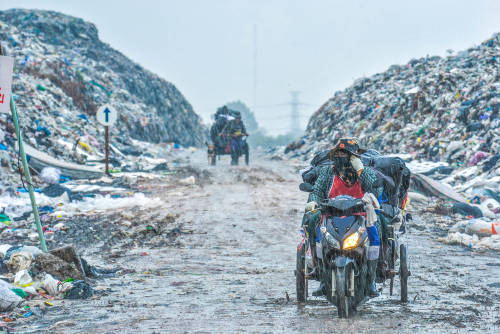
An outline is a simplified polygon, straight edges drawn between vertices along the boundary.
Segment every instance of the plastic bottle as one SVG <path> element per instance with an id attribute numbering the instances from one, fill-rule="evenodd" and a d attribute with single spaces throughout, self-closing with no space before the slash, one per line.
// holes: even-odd
<path id="1" fill-rule="evenodd" d="M 496 234 L 500 231 L 500 222 L 488 222 L 480 219 L 476 219 L 472 221 L 466 227 L 465 232 L 469 234 L 476 234 L 482 236 L 486 236 Z"/>

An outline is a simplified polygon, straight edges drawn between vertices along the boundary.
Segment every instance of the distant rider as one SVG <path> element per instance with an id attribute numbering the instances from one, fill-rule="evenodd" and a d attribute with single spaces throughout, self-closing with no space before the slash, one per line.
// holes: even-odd
<path id="1" fill-rule="evenodd" d="M 318 204 L 323 200 L 341 195 L 347 195 L 357 198 L 362 198 L 366 204 L 367 210 L 366 224 L 370 243 L 370 247 L 368 253 L 368 280 L 370 283 L 370 296 L 374 297 L 379 295 L 375 285 L 377 262 L 379 254 L 380 240 L 375 223 L 377 219 L 375 214 L 374 207 L 378 207 L 377 199 L 384 189 L 377 186 L 377 176 L 373 169 L 369 167 L 364 167 L 359 155 L 360 151 L 359 145 L 355 139 L 341 138 L 333 149 L 329 152 L 328 156 L 333 162 L 333 166 L 326 166 L 321 169 L 319 176 L 314 185 L 313 191 L 310 195 L 306 208 L 306 212 L 312 213 L 307 223 L 307 229 L 312 242 L 311 249 L 313 252 L 313 260 L 315 264 L 317 263 L 315 242 L 318 229 L 321 222 L 321 213 L 317 208 Z M 322 295 L 325 293 L 323 285 L 312 294 L 316 296 Z"/>
<path id="2" fill-rule="evenodd" d="M 230 130 L 229 132 L 231 136 L 232 140 L 232 149 L 231 153 L 232 159 L 232 164 L 236 164 L 237 158 L 241 153 L 243 146 L 242 137 L 249 135 L 246 130 L 245 126 L 241 120 L 241 113 L 237 112 L 234 112 L 235 119 L 231 121 L 230 126 Z"/>

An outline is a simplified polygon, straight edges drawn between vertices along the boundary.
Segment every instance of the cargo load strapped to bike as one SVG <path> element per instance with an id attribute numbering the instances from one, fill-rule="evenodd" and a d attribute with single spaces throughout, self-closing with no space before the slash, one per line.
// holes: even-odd
<path id="1" fill-rule="evenodd" d="M 379 199 L 380 204 L 387 203 L 399 209 L 403 209 L 406 201 L 410 183 L 411 174 L 403 159 L 395 156 L 384 156 L 375 150 L 369 150 L 361 155 L 363 165 L 373 168 L 379 176 L 380 183 L 382 182 L 384 190 L 382 195 Z"/>
<path id="2" fill-rule="evenodd" d="M 394 208 L 401 209 L 404 207 L 410 183 L 410 178 L 411 174 L 403 159 L 395 156 L 387 156 L 381 155 L 377 150 L 368 150 L 360 156 L 365 167 L 370 167 L 375 171 L 379 178 L 379 186 L 383 186 L 383 194 L 378 199 L 381 204 L 385 203 Z M 316 154 L 311 161 L 310 166 L 302 171 L 301 174 L 304 184 L 301 189 L 311 191 L 319 175 L 321 168 L 332 165 L 332 161 L 328 159 L 328 155 L 329 149 Z"/>

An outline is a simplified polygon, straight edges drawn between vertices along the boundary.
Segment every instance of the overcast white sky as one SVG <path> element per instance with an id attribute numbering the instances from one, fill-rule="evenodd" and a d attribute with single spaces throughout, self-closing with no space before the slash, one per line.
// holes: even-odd
<path id="1" fill-rule="evenodd" d="M 14 7 L 48 9 L 80 17 L 97 25 L 100 38 L 132 59 L 176 85 L 207 123 L 217 107 L 227 102 L 239 99 L 253 107 L 253 26 L 257 26 L 257 106 L 268 106 L 290 102 L 290 90 L 301 91 L 300 100 L 309 104 L 301 107 L 302 121 L 304 127 L 308 116 L 338 90 L 347 87 L 358 77 L 383 71 L 394 63 L 402 64 L 413 58 L 429 55 L 445 55 L 447 49 L 462 50 L 481 42 L 500 30 L 500 0 L 420 0 L 416 1 L 386 0 L 310 1 L 300 0 L 156 0 L 84 0 L 0 0 L 0 10 Z M 273 108 L 256 108 L 258 123 L 275 133 L 288 131 L 290 106 L 284 105 Z"/>

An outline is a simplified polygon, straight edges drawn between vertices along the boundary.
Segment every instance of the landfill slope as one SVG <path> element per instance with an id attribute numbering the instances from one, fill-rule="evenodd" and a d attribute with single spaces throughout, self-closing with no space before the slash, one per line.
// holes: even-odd
<path id="1" fill-rule="evenodd" d="M 500 141 L 498 127 L 500 123 L 498 116 L 500 105 L 500 77 L 498 69 L 500 58 L 500 34 L 496 34 L 479 45 L 446 57 L 430 56 L 410 60 L 406 65 L 393 65 L 385 72 L 356 80 L 352 86 L 337 92 L 314 113 L 307 126 L 306 136 L 289 147 L 290 155 L 310 159 L 316 151 L 329 147 L 340 137 L 346 136 L 358 137 L 363 145 L 388 153 L 410 153 L 413 158 L 444 161 L 460 164 L 473 158 L 474 152 L 498 153 Z"/>
<path id="2" fill-rule="evenodd" d="M 72 140 L 86 134 L 101 138 L 102 129 L 96 129 L 95 114 L 99 106 L 109 103 L 119 111 L 118 123 L 111 130 L 112 135 L 157 143 L 162 142 L 175 142 L 185 146 L 199 146 L 204 142 L 206 131 L 199 117 L 189 103 L 174 85 L 146 70 L 100 40 L 96 26 L 78 18 L 51 11 L 11 9 L 0 12 L 0 40 L 7 48 L 10 55 L 15 57 L 15 68 L 13 80 L 13 90 L 21 117 L 21 124 L 27 137 L 36 138 L 40 129 L 46 134 L 51 131 L 44 144 L 47 148 L 54 148 L 58 137 Z M 4 120 L 0 130 L 8 126 Z"/>

